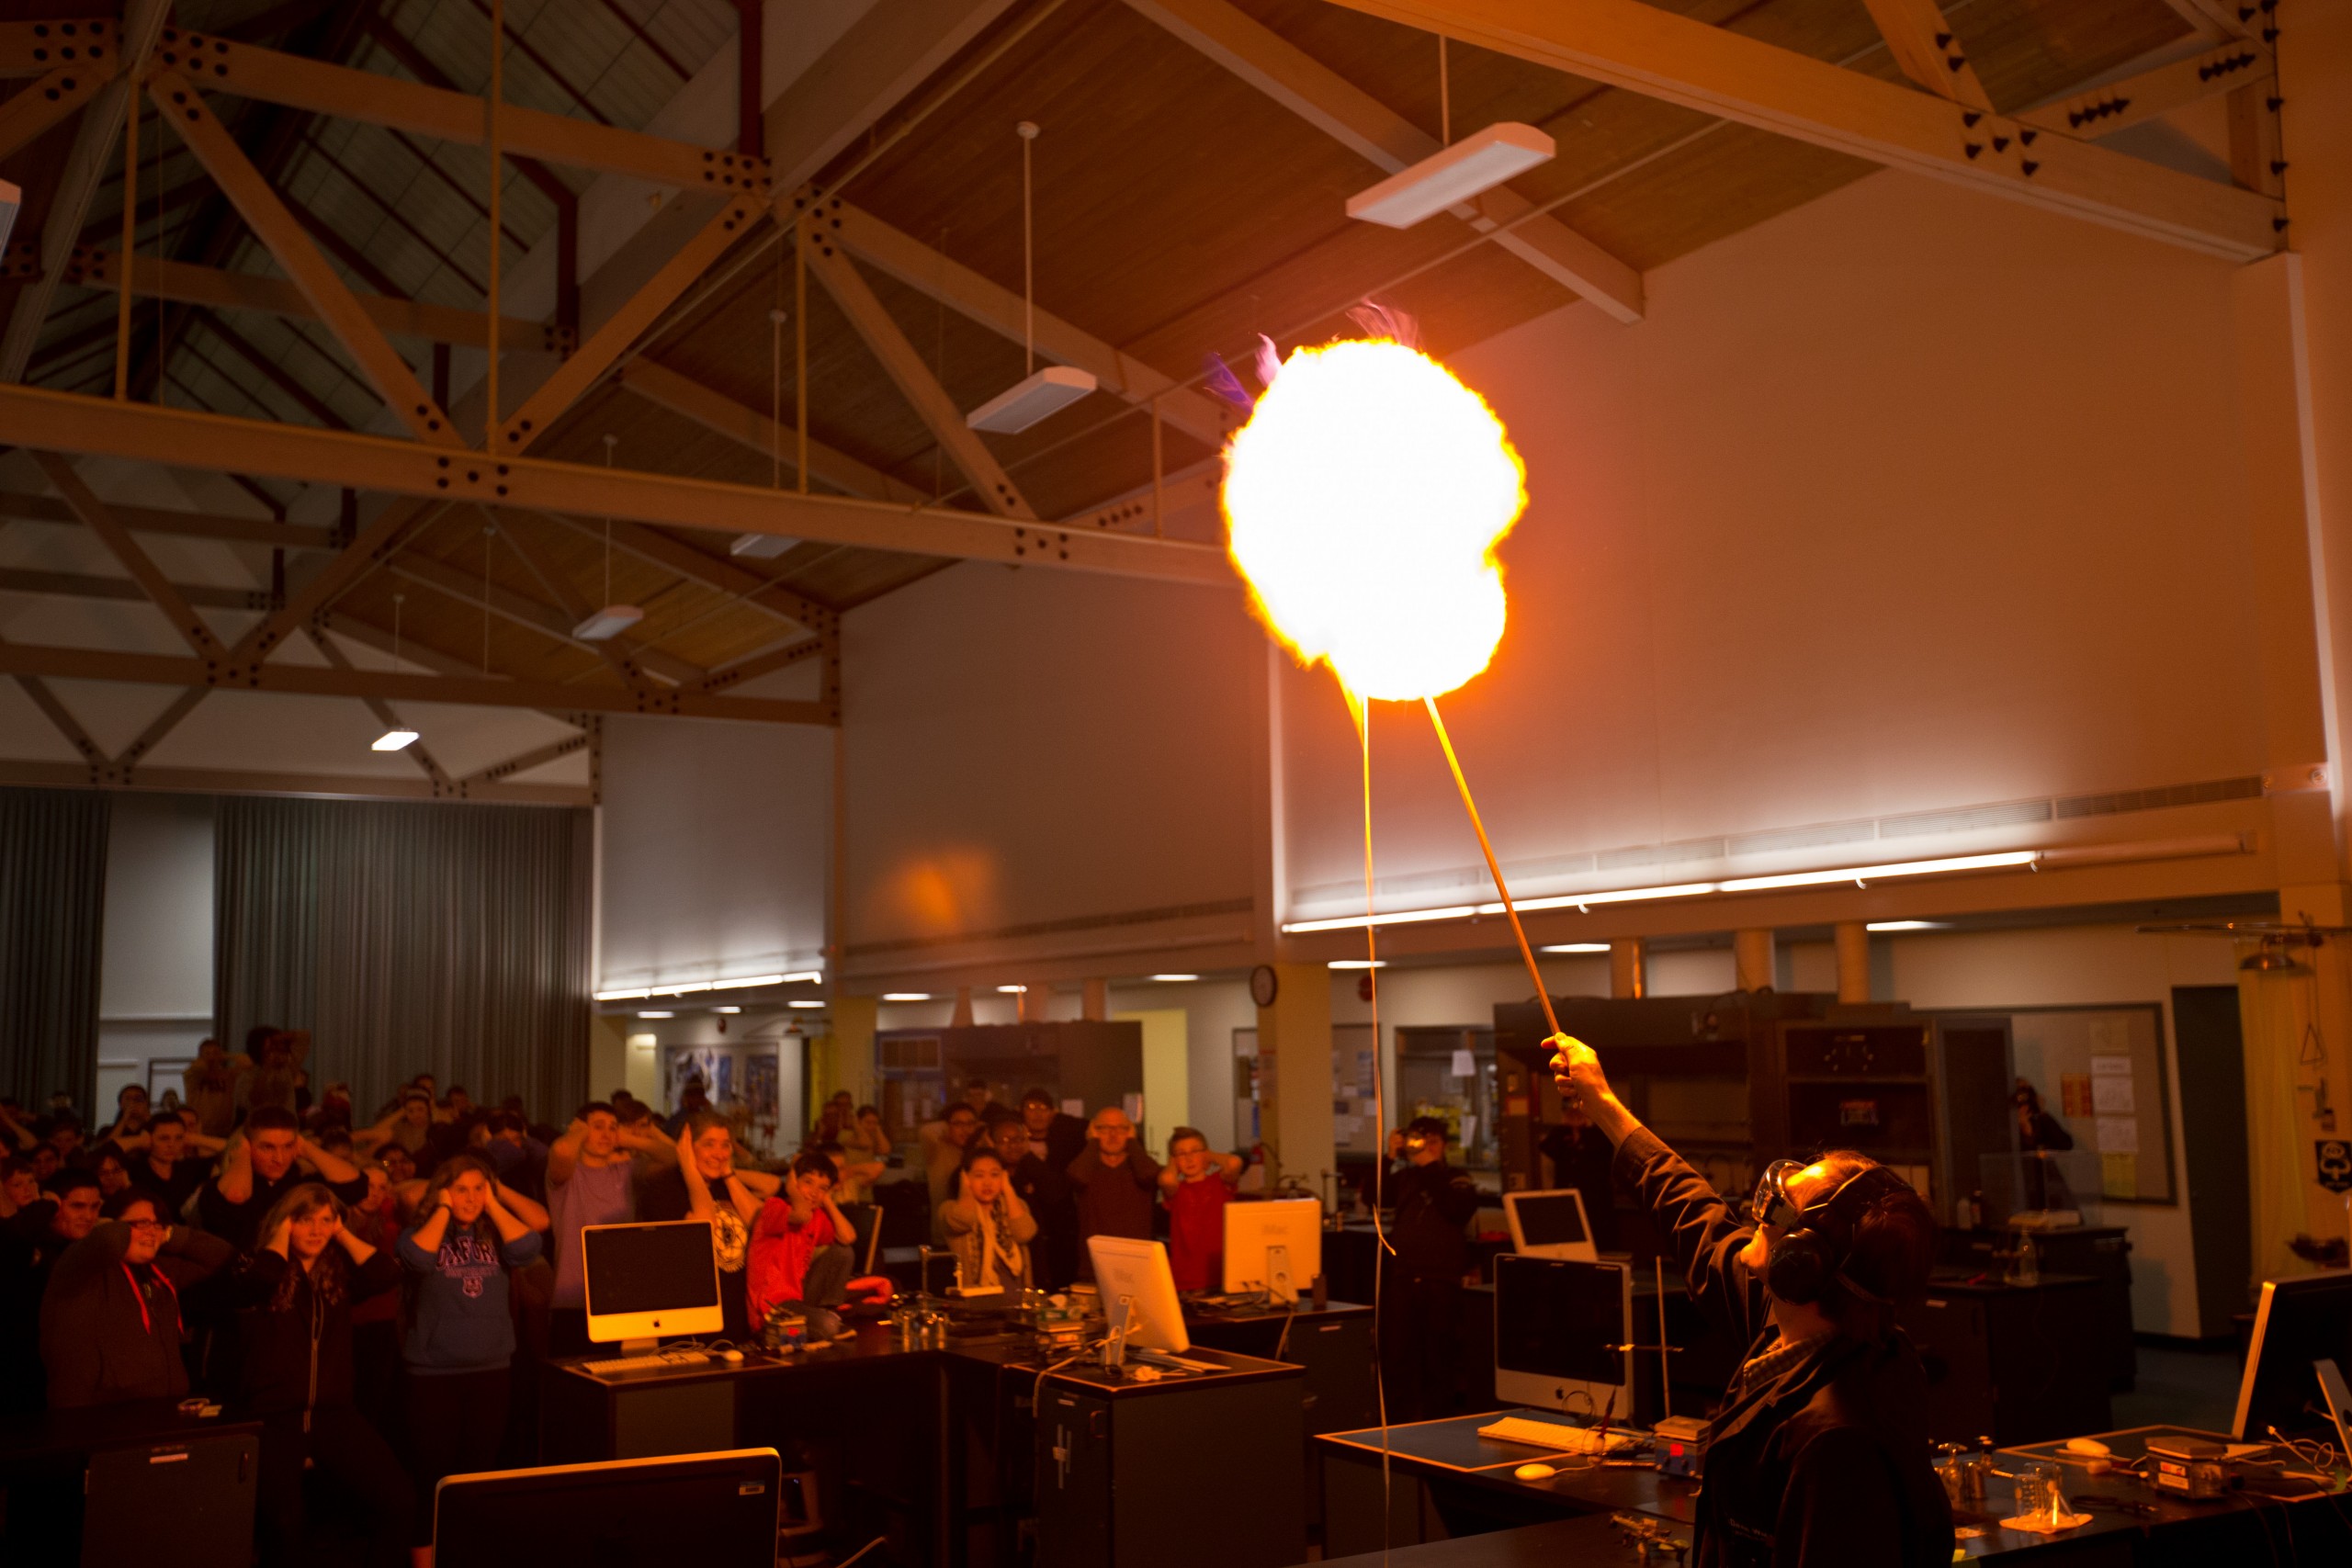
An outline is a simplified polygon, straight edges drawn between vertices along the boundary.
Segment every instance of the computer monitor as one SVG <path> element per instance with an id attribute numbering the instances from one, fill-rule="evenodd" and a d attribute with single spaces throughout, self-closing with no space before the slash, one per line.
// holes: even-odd
<path id="1" fill-rule="evenodd" d="M 1158 1242 L 1099 1235 L 1087 1238 L 1099 1294 L 1113 1330 L 1120 1328 L 1123 1300 L 1127 1303 L 1125 1342 L 1135 1347 L 1180 1354 L 1191 1348 L 1165 1247 Z"/>
<path id="2" fill-rule="evenodd" d="M 640 1342 L 649 1348 L 659 1337 L 720 1333 L 725 1328 L 710 1225 L 705 1220 L 584 1226 L 582 1239 L 588 1336 L 594 1341 Z"/>
<path id="3" fill-rule="evenodd" d="M 1230 1201 L 1224 1208 L 1222 1289 L 1227 1294 L 1263 1291 L 1273 1303 L 1295 1303 L 1320 1273 L 1320 1241 L 1324 1213 L 1320 1201 L 1312 1199 Z"/>
<path id="4" fill-rule="evenodd" d="M 595 1563 L 670 1562 L 681 1557 L 681 1521 L 691 1521 L 691 1560 L 700 1568 L 773 1568 L 782 1520 L 782 1467 L 777 1450 L 755 1449 L 459 1475 L 441 1480 L 433 1499 L 435 1559 L 438 1568 L 509 1568 L 529 1562 Z"/>
<path id="5" fill-rule="evenodd" d="M 2319 1387 L 2312 1364 L 2324 1358 L 2352 1365 L 2352 1269 L 2334 1270 L 2264 1281 L 2230 1435 L 2239 1441 L 2265 1441 L 2272 1425 L 2290 1437 L 2320 1426 L 2324 1418 L 2314 1416 Z"/>
<path id="6" fill-rule="evenodd" d="M 1515 1404 L 1598 1416 L 1613 1409 L 1615 1420 L 1631 1424 L 1634 1408 L 1632 1339 L 1633 1282 L 1629 1265 L 1501 1255 L 1495 1259 L 1495 1386 L 1498 1398 Z"/>
<path id="7" fill-rule="evenodd" d="M 2336 1430 L 2339 1453 L 2352 1457 L 2352 1389 L 2348 1389 L 2338 1363 L 2334 1359 L 2323 1359 L 2315 1363 L 2314 1369 L 2326 1407 Z"/>
<path id="8" fill-rule="evenodd" d="M 1589 1262 L 1599 1261 L 1581 1191 L 1572 1189 L 1505 1192 L 1503 1200 L 1514 1252 L 1521 1256 Z"/>

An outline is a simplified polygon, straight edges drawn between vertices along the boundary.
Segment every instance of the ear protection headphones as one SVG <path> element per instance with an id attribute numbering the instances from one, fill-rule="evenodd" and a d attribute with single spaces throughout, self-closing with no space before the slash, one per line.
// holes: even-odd
<path id="1" fill-rule="evenodd" d="M 1786 1182 L 1804 1168 L 1795 1161 L 1781 1160 L 1768 1168 L 1759 1184 L 1753 1210 L 1756 1221 L 1783 1227 L 1786 1233 L 1771 1243 L 1764 1282 L 1776 1298 L 1799 1304 L 1819 1302 L 1834 1283 L 1860 1299 L 1882 1305 L 1891 1305 L 1889 1299 L 1856 1282 L 1845 1268 L 1859 1223 L 1876 1202 L 1894 1192 L 1912 1190 L 1907 1183 L 1885 1167 L 1871 1167 L 1848 1179 L 1826 1198 L 1801 1210 L 1788 1195 Z"/>

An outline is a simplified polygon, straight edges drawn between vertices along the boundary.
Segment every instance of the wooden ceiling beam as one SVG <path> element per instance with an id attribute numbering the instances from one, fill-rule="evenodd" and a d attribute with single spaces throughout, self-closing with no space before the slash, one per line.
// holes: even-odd
<path id="1" fill-rule="evenodd" d="M 379 697 L 394 701 L 478 706 L 710 717 L 751 722 L 831 725 L 831 712 L 823 704 L 650 688 L 641 691 L 480 676 L 428 675 L 273 663 L 245 667 L 234 682 L 211 679 L 203 661 L 183 657 L 9 643 L 0 646 L 0 674 L 184 687 L 228 688 L 334 697 Z"/>
<path id="2" fill-rule="evenodd" d="M 1016 343 L 1023 340 L 1023 299 L 1019 293 L 997 284 L 851 204 L 831 197 L 821 201 L 812 225 L 859 262 L 890 276 Z M 1157 399 L 1162 421 L 1215 450 L 1221 447 L 1230 430 L 1218 403 L 1052 313 L 1035 311 L 1035 343 L 1039 356 L 1090 371 L 1102 389 L 1132 404 L 1148 405 Z"/>
<path id="3" fill-rule="evenodd" d="M 590 745 L 590 736 L 582 733 L 560 739 L 479 770 L 458 782 L 461 786 L 469 789 L 500 783 L 517 774 L 539 767 L 582 750 Z"/>
<path id="4" fill-rule="evenodd" d="M 1126 0 L 1130 7 L 1391 175 L 1442 152 L 1442 142 L 1227 0 Z M 1493 235 L 1496 244 L 1624 322 L 1641 321 L 1645 307 L 1640 272 L 1549 214 L 1525 218 L 1536 203 L 1507 186 L 1499 186 L 1481 198 L 1449 209 L 1476 231 Z"/>
<path id="5" fill-rule="evenodd" d="M 808 244 L 808 265 L 849 320 L 855 331 L 986 507 L 999 517 L 1032 523 L 1037 516 L 977 432 L 967 425 L 960 411 L 847 255 L 821 237 Z"/>
<path id="6" fill-rule="evenodd" d="M 293 319 L 323 320 L 299 288 L 286 281 L 141 254 L 134 255 L 131 277 L 134 295 L 223 310 L 243 310 Z M 484 333 L 484 313 L 375 293 L 354 293 L 360 309 L 383 334 L 480 348 Z M 119 254 L 111 249 L 75 247 L 63 284 L 109 291 L 119 288 Z M 570 334 L 559 327 L 509 316 L 501 321 L 501 344 L 505 350 L 563 353 L 570 349 Z"/>
<path id="7" fill-rule="evenodd" d="M 398 497 L 381 509 L 336 556 L 328 561 L 280 606 L 242 638 L 231 655 L 256 671 L 285 638 L 329 604 L 365 570 L 388 558 L 410 531 L 443 509 L 437 502 Z"/>
<path id="8" fill-rule="evenodd" d="M 838 626 L 838 614 L 832 607 L 793 591 L 778 578 L 749 569 L 731 558 L 717 558 L 658 528 L 617 520 L 611 524 L 610 538 L 615 547 L 673 572 L 684 579 L 729 594 L 749 608 L 814 632 Z M 603 526 L 571 518 L 554 518 L 583 536 L 601 538 Z"/>
<path id="9" fill-rule="evenodd" d="M 1943 98 L 1990 112 L 1995 107 L 1935 0 L 1863 0 L 1899 69 L 1917 85 Z"/>
<path id="10" fill-rule="evenodd" d="M 150 601 L 159 609 L 198 660 L 216 666 L 226 658 L 227 649 L 195 609 L 179 593 L 175 586 L 131 536 L 130 530 L 79 477 L 70 461 L 52 451 L 36 451 L 30 455 L 73 512 L 94 532 L 121 563 Z"/>
<path id="11" fill-rule="evenodd" d="M 45 322 L 67 254 L 78 238 L 96 189 L 115 166 L 114 149 L 125 125 L 128 97 L 137 73 L 144 67 L 167 19 L 170 0 L 126 0 L 120 30 L 112 39 L 116 73 L 95 96 L 82 120 L 43 223 L 40 275 L 19 291 L 0 340 L 0 383 L 21 380 Z"/>
<path id="12" fill-rule="evenodd" d="M 1012 0 L 896 0 L 890 5 L 870 7 L 763 112 L 763 144 L 781 190 L 796 190 L 860 140 L 888 113 L 1012 7 Z"/>
<path id="13" fill-rule="evenodd" d="M 126 780 L 143 758 L 187 717 L 209 694 L 209 688 L 191 687 L 180 693 L 125 749 L 113 761 L 119 782 Z"/>
<path id="14" fill-rule="evenodd" d="M 58 67 L 0 104 L 0 160 L 14 154 L 95 99 L 109 80 L 106 72 L 95 63 Z"/>
<path id="15" fill-rule="evenodd" d="M 186 77 L 167 68 L 153 74 L 147 90 L 162 115 L 199 160 L 392 412 L 421 443 L 461 450 L 466 444 L 404 359 L 390 344 L 284 202 L 251 162 Z"/>
<path id="16" fill-rule="evenodd" d="M 94 781 L 111 766 L 110 759 L 39 674 L 12 670 L 11 676 L 64 740 L 82 755 Z M 16 647 L 4 637 L 0 637 L 0 659 Z"/>
<path id="17" fill-rule="evenodd" d="M 2249 0 L 2163 0 L 2163 4 L 2208 38 L 2256 38 L 2269 24 L 2267 10 Z"/>
<path id="18" fill-rule="evenodd" d="M 571 632 L 595 609 L 571 589 L 539 542 L 514 525 L 514 513 L 498 515 L 500 536 L 556 600 L 550 604 L 493 584 L 490 607 L 500 615 L 582 650 L 598 653 L 625 681 L 635 683 L 650 671 L 680 685 L 695 682 L 708 672 L 700 666 L 656 649 L 642 649 L 630 639 L 617 637 L 605 641 L 581 641 Z M 390 569 L 475 604 L 481 604 L 480 585 L 438 560 L 413 552 L 395 558 Z"/>
<path id="19" fill-rule="evenodd" d="M 207 35 L 167 30 L 158 54 L 167 67 L 200 70 L 206 88 L 331 117 L 396 128 L 421 136 L 471 146 L 486 145 L 488 113 L 484 97 Z M 766 161 L 508 103 L 498 107 L 502 155 L 626 175 L 664 186 L 729 194 L 765 187 Z"/>
<path id="20" fill-rule="evenodd" d="M 640 356 L 623 366 L 616 378 L 619 385 L 648 401 L 687 419 L 763 457 L 780 460 L 789 469 L 797 448 L 795 430 L 651 359 Z M 920 506 L 932 499 L 927 493 L 813 438 L 808 443 L 809 476 L 853 495 Z"/>
<path id="21" fill-rule="evenodd" d="M 612 311 L 575 353 L 567 357 L 502 425 L 495 449 L 500 455 L 515 456 L 528 449 L 616 363 L 624 353 L 731 246 L 747 232 L 762 204 L 748 196 L 728 201 L 625 302 Z"/>
<path id="22" fill-rule="evenodd" d="M 2235 40 L 2019 114 L 2018 119 L 2069 135 L 2094 138 L 2153 118 L 2200 99 L 2242 88 L 2271 89 L 2276 80 L 2273 57 L 2252 43 Z"/>
<path id="23" fill-rule="evenodd" d="M 2260 194 L 2226 186 L 1896 85 L 1632 0 L 1581 0 L 1570 6 L 1542 0 L 1329 0 L 1333 4 L 1526 60 L 1572 74 L 1864 159 L 2241 263 L 2272 255 L 2283 242 L 2284 204 Z"/>
<path id="24" fill-rule="evenodd" d="M 198 413 L 175 408 L 17 386 L 0 386 L 0 428 L 23 446 L 410 496 L 661 525 L 731 535 L 755 532 L 931 556 L 1041 566 L 1228 587 L 1236 581 L 1221 547 L 1155 538 L 1070 523 L 1012 523 L 944 506 L 918 507 L 526 457 L 500 462 L 400 439 Z M 310 602 L 278 628 L 278 637 L 320 605 Z"/>
<path id="25" fill-rule="evenodd" d="M 837 639 L 822 636 L 792 641 L 750 656 L 708 673 L 695 685 L 701 691 L 718 692 L 827 654 Z"/>
<path id="26" fill-rule="evenodd" d="M 413 762 L 435 785 L 436 794 L 453 785 L 450 777 L 433 756 L 422 737 L 401 749 L 401 754 Z M 345 654 L 323 633 L 314 626 L 306 628 L 308 639 L 334 669 L 347 671 L 354 669 Z M 410 728 L 381 696 L 368 695 L 360 699 L 377 721 L 388 730 Z"/>
<path id="27" fill-rule="evenodd" d="M 109 502 L 111 512 L 132 532 L 255 543 L 291 548 L 327 549 L 334 547 L 327 529 L 259 519 L 154 508 Z M 80 523 L 71 507 L 61 498 L 0 491 L 0 519 L 56 523 Z"/>
<path id="28" fill-rule="evenodd" d="M 0 568 L 0 592 L 41 596 L 145 603 L 149 601 L 143 590 L 130 579 L 22 568 Z M 174 590 L 190 604 L 250 612 L 266 611 L 270 596 L 261 590 L 224 588 L 201 584 L 174 583 Z"/>

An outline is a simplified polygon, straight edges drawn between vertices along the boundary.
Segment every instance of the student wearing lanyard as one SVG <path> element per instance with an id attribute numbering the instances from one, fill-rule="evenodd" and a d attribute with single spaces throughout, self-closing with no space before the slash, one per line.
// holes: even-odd
<path id="1" fill-rule="evenodd" d="M 1561 1093 L 1616 1145 L 1616 1179 L 1635 1191 L 1663 1245 L 1686 1274 L 1691 1301 L 1747 1349 L 1707 1433 L 1694 1539 L 1696 1568 L 1939 1568 L 1952 1559 L 1954 1527 L 1920 1421 L 1928 1385 L 1919 1353 L 1894 1324 L 1895 1305 L 1926 1294 L 1936 1226 L 1923 1199 L 1891 1171 L 1855 1151 L 1831 1151 L 1809 1166 L 1787 1159 L 1771 1163 L 1744 1213 L 1735 1209 L 1613 1096 L 1596 1052 L 1579 1041 L 1553 1035 L 1553 1068 Z"/>
<path id="2" fill-rule="evenodd" d="M 52 1409 L 138 1400 L 184 1397 L 190 1386 L 181 1349 L 187 1337 L 180 1293 L 222 1269 L 235 1256 L 228 1244 L 212 1235 L 168 1224 L 153 1193 L 132 1187 L 107 1200 L 104 1219 L 90 1235 L 69 1247 L 55 1264 L 41 1310 L 41 1348 Z"/>

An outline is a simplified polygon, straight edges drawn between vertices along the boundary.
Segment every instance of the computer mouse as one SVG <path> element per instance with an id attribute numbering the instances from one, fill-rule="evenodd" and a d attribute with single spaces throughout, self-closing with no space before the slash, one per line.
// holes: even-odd
<path id="1" fill-rule="evenodd" d="M 2067 1440 L 2064 1445 L 2065 1450 L 2070 1453 L 2086 1457 L 2103 1458 L 2110 1455 L 2111 1451 L 2109 1446 L 2094 1438 L 2077 1437 Z"/>
<path id="2" fill-rule="evenodd" d="M 1516 1467 L 1513 1473 L 1516 1478 L 1524 1481 L 1541 1481 L 1554 1477 L 1557 1472 L 1555 1467 L 1542 1462 L 1531 1462 Z"/>
<path id="3" fill-rule="evenodd" d="M 729 1363 L 741 1363 L 745 1359 L 744 1354 L 741 1349 L 729 1348 L 719 1352 L 719 1359 Z"/>

